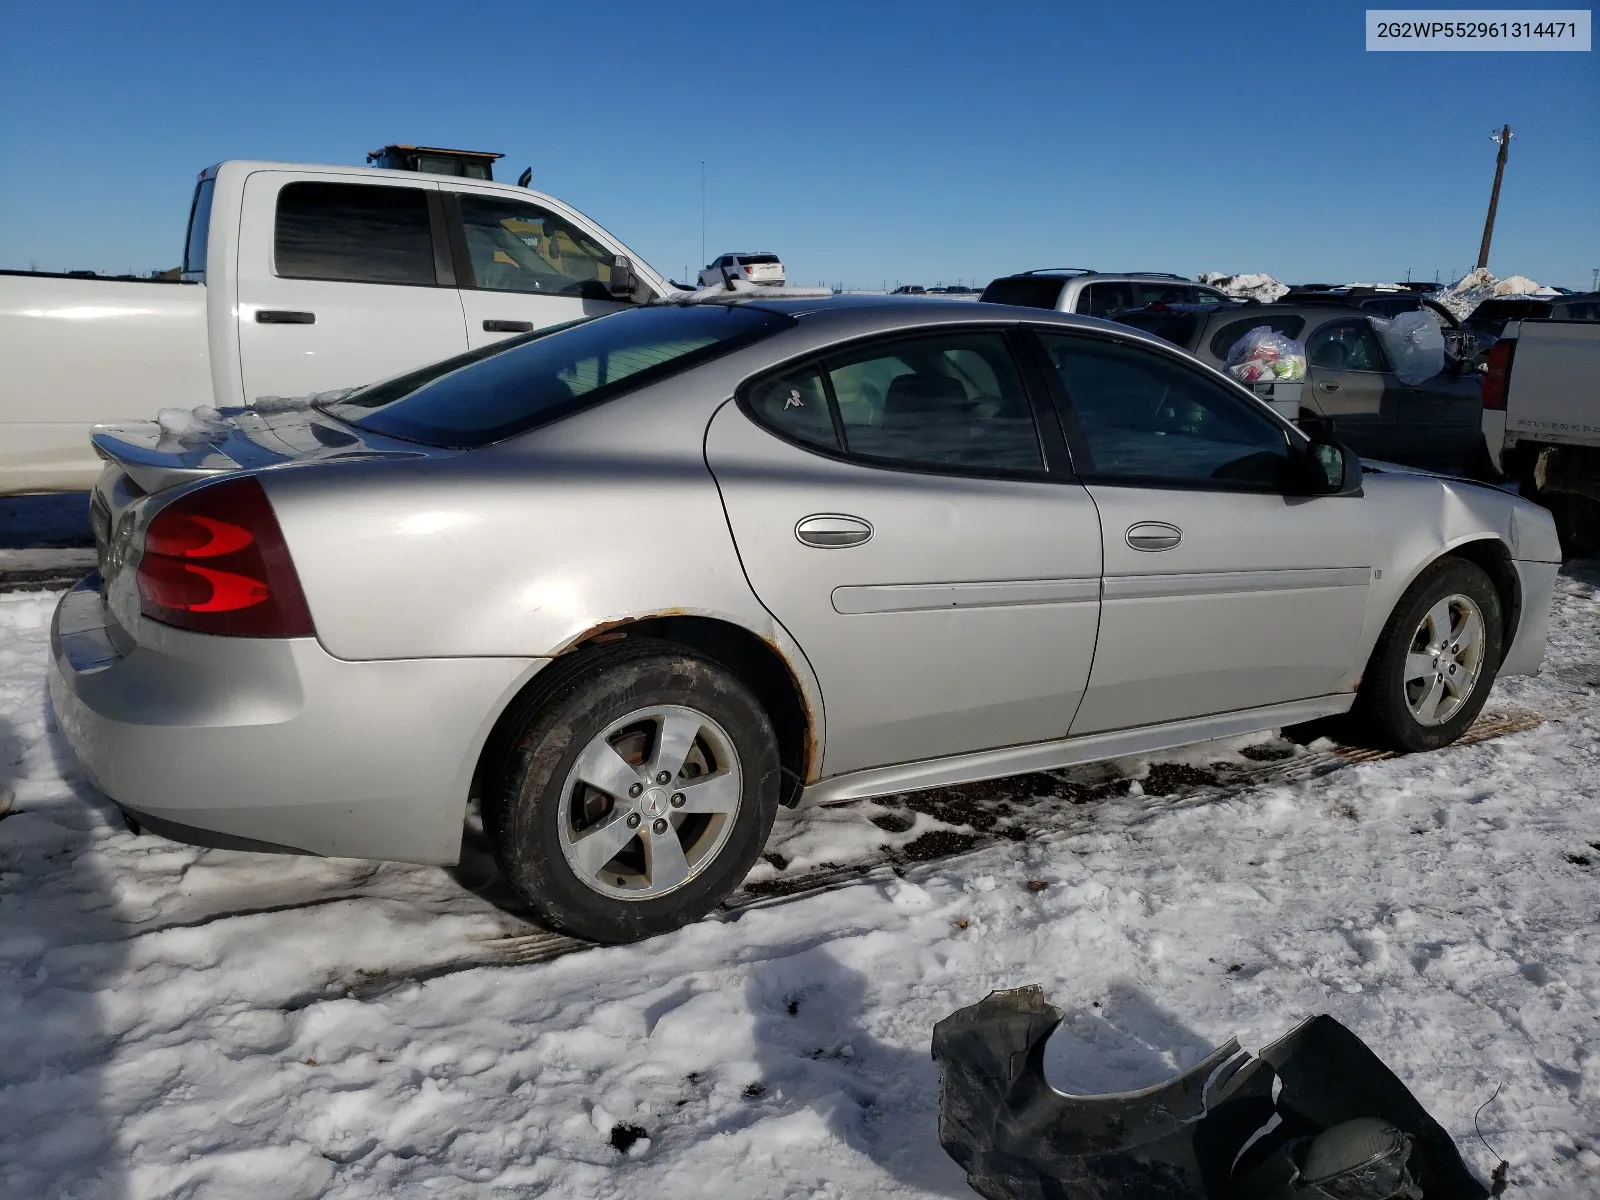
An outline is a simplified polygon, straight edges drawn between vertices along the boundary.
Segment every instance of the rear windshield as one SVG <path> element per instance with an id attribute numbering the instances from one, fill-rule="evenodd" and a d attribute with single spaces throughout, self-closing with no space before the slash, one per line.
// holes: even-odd
<path id="1" fill-rule="evenodd" d="M 208 238 L 215 178 L 209 177 L 203 179 L 197 184 L 192 201 L 181 274 L 185 280 L 204 282 L 205 276 Z"/>
<path id="2" fill-rule="evenodd" d="M 980 295 L 980 302 L 1006 304 L 1046 309 L 1055 309 L 1063 286 L 1063 280 L 1058 277 L 1042 276 L 1019 276 L 993 280 Z"/>
<path id="3" fill-rule="evenodd" d="M 779 264 L 780 258 L 773 254 L 749 254 L 736 256 L 739 264 L 746 265 Z"/>
<path id="4" fill-rule="evenodd" d="M 1492 299 L 1481 302 L 1471 314 L 1474 319 L 1506 320 L 1537 319 L 1549 316 L 1552 306 L 1552 301 L 1533 299 Z"/>
<path id="5" fill-rule="evenodd" d="M 1114 318 L 1117 322 L 1141 329 L 1184 349 L 1188 349 L 1201 321 L 1202 314 L 1190 311 L 1174 311 L 1164 312 L 1136 311 L 1123 313 Z"/>
<path id="6" fill-rule="evenodd" d="M 793 324 L 791 318 L 759 309 L 719 305 L 644 307 L 562 326 L 473 351 L 364 389 L 325 408 L 336 418 L 375 433 L 424 444 L 463 449 L 479 447 L 513 436 L 582 408 L 637 389 L 761 339 Z"/>

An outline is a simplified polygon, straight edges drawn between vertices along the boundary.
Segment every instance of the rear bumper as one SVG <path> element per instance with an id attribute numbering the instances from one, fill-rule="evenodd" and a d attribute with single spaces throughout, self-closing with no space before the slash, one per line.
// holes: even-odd
<path id="1" fill-rule="evenodd" d="M 331 657 L 314 638 L 280 640 L 218 637 L 191 633 L 142 620 L 133 644 L 108 622 L 99 594 L 87 580 L 61 599 L 52 626 L 51 700 L 58 724 L 92 782 L 116 802 L 152 824 L 222 835 L 214 844 L 260 843 L 323 855 L 438 863 L 458 861 L 466 798 L 475 764 L 496 716 L 546 660 L 519 658 L 421 659 L 350 662 Z"/>

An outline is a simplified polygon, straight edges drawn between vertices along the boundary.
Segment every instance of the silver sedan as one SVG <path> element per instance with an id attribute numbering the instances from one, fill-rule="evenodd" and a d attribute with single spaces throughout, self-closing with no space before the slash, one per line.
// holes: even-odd
<path id="1" fill-rule="evenodd" d="M 1339 444 L 1310 441 L 1228 379 L 1140 331 L 1065 314 L 896 300 L 755 298 L 648 306 L 505 342 L 356 392 L 96 432 L 107 465 L 93 496 L 101 567 L 58 606 L 51 694 L 60 725 L 94 782 L 148 830 L 202 844 L 439 863 L 458 859 L 467 804 L 475 798 L 508 880 L 553 926 L 605 942 L 636 939 L 697 919 L 737 886 L 760 853 L 779 805 L 837 801 L 1048 769 L 1350 712 L 1404 751 L 1445 746 L 1476 718 L 1495 677 L 1539 668 L 1560 551 L 1549 515 L 1509 493 L 1359 461 Z"/>

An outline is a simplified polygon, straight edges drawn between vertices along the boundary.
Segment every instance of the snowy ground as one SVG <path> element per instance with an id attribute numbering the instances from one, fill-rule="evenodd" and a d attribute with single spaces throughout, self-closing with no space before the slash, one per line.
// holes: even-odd
<path id="1" fill-rule="evenodd" d="M 1600 1185 L 1600 940 L 1593 931 L 1600 902 L 1600 572 L 1590 563 L 1563 576 L 1546 674 L 1500 685 L 1490 706 L 1539 710 L 1547 721 L 1531 731 L 1425 756 L 1357 764 L 1314 780 L 1272 783 L 1190 804 L 1141 809 L 1137 793 L 1080 804 L 1086 831 L 1013 841 L 799 900 L 751 908 L 636 947 L 586 950 L 539 963 L 541 941 L 501 907 L 480 860 L 455 871 L 203 851 L 132 835 L 79 778 L 47 722 L 42 683 L 51 595 L 0 595 L 0 810 L 0 1005 L 0 1197 L 307 1197 L 854 1197 L 971 1195 L 936 1141 L 936 1072 L 927 1052 L 933 1021 L 995 988 L 1037 981 L 1070 1018 L 1051 1044 L 1051 1079 L 1065 1090 L 1098 1091 L 1156 1081 L 1232 1035 L 1258 1047 L 1309 1014 L 1329 1011 L 1355 1030 L 1407 1081 L 1485 1177 L 1494 1160 L 1472 1135 L 1473 1111 L 1501 1087 L 1481 1126 L 1512 1167 L 1513 1193 L 1593 1194 Z M 798 817 L 774 842 L 796 856 L 841 853 L 840 814 Z"/>

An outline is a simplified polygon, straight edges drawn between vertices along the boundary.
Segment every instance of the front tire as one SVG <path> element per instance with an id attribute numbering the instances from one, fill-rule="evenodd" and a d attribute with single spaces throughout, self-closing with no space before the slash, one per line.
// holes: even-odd
<path id="1" fill-rule="evenodd" d="M 545 923 L 573 935 L 605 943 L 629 942 L 676 929 L 705 915 L 741 883 L 763 849 L 775 818 L 780 786 L 778 744 L 766 712 L 740 681 L 720 665 L 673 644 L 641 639 L 574 655 L 551 665 L 508 718 L 500 749 L 492 754 L 483 794 L 484 825 L 505 877 Z"/>
<path id="2" fill-rule="evenodd" d="M 1487 699 L 1499 665 L 1502 648 L 1502 611 L 1499 596 L 1487 574 L 1475 564 L 1448 556 L 1429 567 L 1402 595 L 1374 650 L 1358 696 L 1357 710 L 1381 741 L 1400 752 L 1434 750 L 1454 742 L 1475 720 Z"/>

